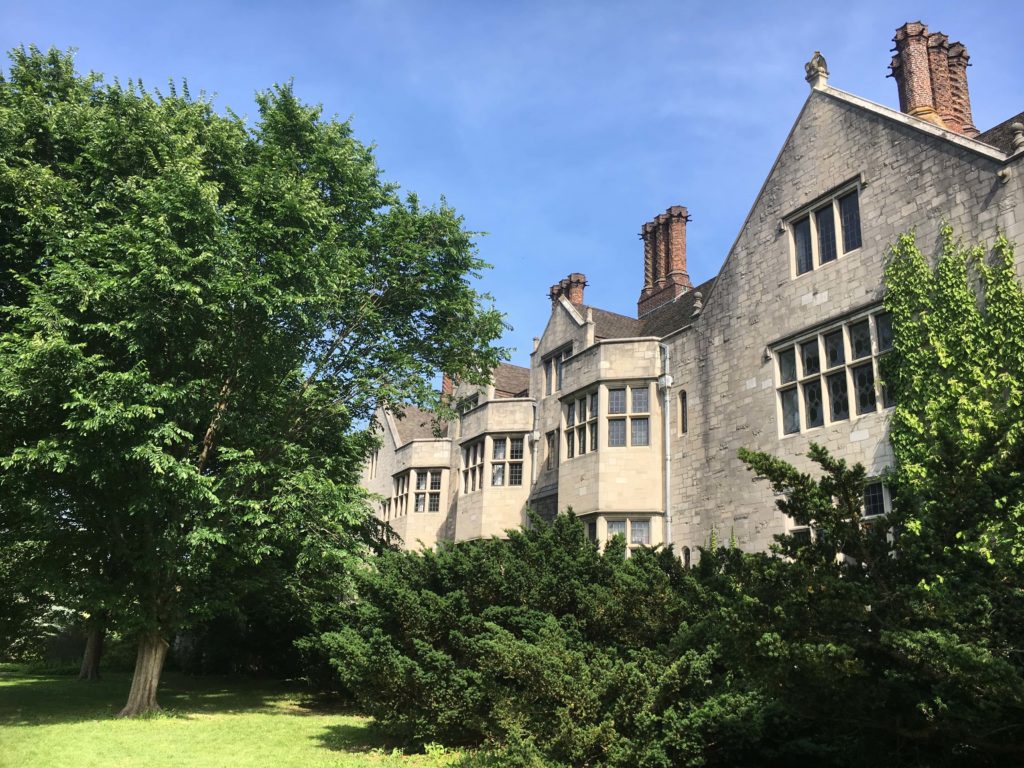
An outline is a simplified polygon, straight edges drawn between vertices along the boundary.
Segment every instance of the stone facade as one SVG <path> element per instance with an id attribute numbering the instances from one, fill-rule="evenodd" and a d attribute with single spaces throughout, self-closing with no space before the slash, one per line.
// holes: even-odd
<path id="1" fill-rule="evenodd" d="M 584 304 L 585 275 L 574 273 L 551 288 L 552 312 L 526 370 L 504 365 L 484 391 L 445 384 L 467 406 L 459 422 L 443 426 L 443 437 L 402 441 L 393 417 L 383 418 L 384 443 L 365 485 L 387 500 L 381 509 L 409 546 L 495 535 L 524 523 L 528 506 L 545 516 L 571 507 L 598 541 L 620 532 L 632 546 L 670 543 L 686 554 L 715 535 L 748 550 L 765 550 L 789 526 L 766 483 L 754 479 L 736 456 L 740 447 L 767 451 L 809 470 L 805 453 L 812 440 L 879 477 L 893 460 L 887 437 L 891 409 L 879 376 L 878 359 L 886 350 L 887 321 L 881 307 L 883 273 L 890 246 L 903 231 L 915 230 L 920 248 L 937 256 L 944 221 L 967 241 L 991 242 L 998 231 L 1024 244 L 1024 128 L 1016 117 L 979 135 L 972 125 L 965 81 L 957 81 L 967 51 L 917 22 L 898 29 L 894 67 L 904 114 L 830 87 L 823 59 L 808 68 L 811 92 L 716 279 L 691 287 L 685 257 L 686 208 L 675 206 L 643 226 L 644 259 L 637 258 L 638 318 L 617 315 Z M 402 474 L 435 468 L 443 474 L 443 512 L 393 514 Z M 511 484 L 509 454 L 512 438 L 522 442 L 520 483 Z M 878 485 L 877 504 L 889 503 L 886 490 Z M 1018 270 L 1024 275 L 1024 249 L 1018 249 Z"/>

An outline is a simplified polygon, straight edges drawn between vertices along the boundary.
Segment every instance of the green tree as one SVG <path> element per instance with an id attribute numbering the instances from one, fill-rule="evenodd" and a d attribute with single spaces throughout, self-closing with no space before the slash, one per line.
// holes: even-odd
<path id="1" fill-rule="evenodd" d="M 290 86 L 278 86 L 257 96 L 258 118 L 253 125 L 172 87 L 168 95 L 77 74 L 68 53 L 14 50 L 7 78 L 0 82 L 0 381 L 0 536 L 39 543 L 50 587 L 90 611 L 99 605 L 120 629 L 139 637 L 137 664 L 124 716 L 152 710 L 169 635 L 231 599 L 232 574 L 290 547 L 303 568 L 344 572 L 381 538 L 356 479 L 372 439 L 362 426 L 379 405 L 431 403 L 430 379 L 438 370 L 480 382 L 502 355 L 492 344 L 504 328 L 500 316 L 468 282 L 483 266 L 459 217 L 445 204 L 428 209 L 381 179 L 370 149 L 353 139 L 350 126 L 298 101 Z"/>

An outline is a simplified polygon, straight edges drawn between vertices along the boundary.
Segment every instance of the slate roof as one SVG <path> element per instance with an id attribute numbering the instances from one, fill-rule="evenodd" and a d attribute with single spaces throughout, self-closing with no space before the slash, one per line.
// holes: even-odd
<path id="1" fill-rule="evenodd" d="M 642 325 L 642 333 L 637 335 L 663 337 L 689 324 L 693 318 L 693 313 L 697 292 L 701 293 L 703 301 L 707 301 L 717 277 L 708 280 L 647 314 L 639 321 Z"/>
<path id="2" fill-rule="evenodd" d="M 496 397 L 523 397 L 528 396 L 531 369 L 510 364 L 500 364 L 494 371 L 493 381 Z"/>
<path id="3" fill-rule="evenodd" d="M 393 413 L 399 446 L 404 445 L 415 439 L 435 439 L 435 415 L 429 411 L 425 411 L 415 406 L 409 405 L 400 412 Z M 438 422 L 440 434 L 444 434 L 446 426 L 444 422 Z"/>
<path id="4" fill-rule="evenodd" d="M 584 307 L 583 313 L 585 317 L 587 308 L 592 312 L 592 316 L 595 323 L 595 336 L 599 339 L 632 338 L 642 335 L 641 330 L 641 323 L 637 319 L 594 307 Z"/>
<path id="5" fill-rule="evenodd" d="M 1007 153 L 1013 153 L 1011 124 L 1017 122 L 1024 123 L 1024 111 L 1014 116 L 978 135 L 976 139 L 995 147 Z"/>

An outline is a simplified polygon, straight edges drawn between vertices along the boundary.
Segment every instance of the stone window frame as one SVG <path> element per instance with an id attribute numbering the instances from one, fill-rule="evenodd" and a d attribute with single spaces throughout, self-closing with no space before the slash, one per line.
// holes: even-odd
<path id="1" fill-rule="evenodd" d="M 564 441 L 566 446 L 566 460 L 576 458 L 598 450 L 599 446 L 599 428 L 601 400 L 599 387 L 592 387 L 575 393 L 568 401 L 562 403 Z"/>
<path id="2" fill-rule="evenodd" d="M 462 488 L 464 495 L 482 490 L 484 475 L 484 455 L 485 441 L 482 437 L 473 440 L 462 446 L 462 467 L 463 479 Z"/>
<path id="3" fill-rule="evenodd" d="M 779 436 L 783 439 L 842 423 L 852 423 L 861 417 L 892 408 L 895 404 L 888 389 L 883 386 L 880 373 L 880 362 L 892 348 L 891 315 L 882 308 L 877 306 L 775 345 L 771 354 L 776 385 L 776 406 Z M 854 333 L 866 323 L 868 330 L 869 350 L 857 345 Z M 838 410 L 840 390 L 845 398 L 846 411 Z M 870 405 L 858 396 L 870 392 Z M 841 354 L 842 359 L 830 362 L 831 353 Z M 865 375 L 870 376 L 870 389 L 864 389 Z M 810 364 L 816 351 L 817 368 Z M 818 414 L 815 419 L 813 405 L 817 401 Z"/>
<path id="4" fill-rule="evenodd" d="M 393 475 L 393 490 L 392 499 L 393 513 L 395 517 L 401 517 L 408 513 L 409 509 L 410 479 L 410 470 L 404 470 Z"/>
<path id="5" fill-rule="evenodd" d="M 525 434 L 509 434 L 492 436 L 491 441 L 490 478 L 492 487 L 518 487 L 523 485 L 523 467 L 525 460 Z M 500 482 L 498 482 L 499 472 L 500 468 Z"/>
<path id="6" fill-rule="evenodd" d="M 564 381 L 564 361 L 573 354 L 573 347 L 571 343 L 549 353 L 542 358 L 542 368 L 544 375 L 544 391 L 547 396 L 561 391 Z"/>
<path id="7" fill-rule="evenodd" d="M 653 538 L 653 521 L 651 515 L 624 513 L 626 514 L 611 514 L 603 516 L 605 521 L 605 543 L 610 542 L 614 536 L 620 533 L 625 537 L 628 549 L 635 549 L 641 547 L 649 547 Z M 635 524 L 639 527 L 646 526 L 646 532 L 645 541 L 636 541 L 634 529 Z M 611 524 L 617 525 L 622 524 L 621 532 L 611 533 Z"/>
<path id="8" fill-rule="evenodd" d="M 863 227 L 860 213 L 862 190 L 866 185 L 859 176 L 834 188 L 830 191 L 785 217 L 783 227 L 788 233 L 790 256 L 791 275 L 794 279 L 813 272 L 859 250 L 863 245 Z M 806 223 L 807 263 L 801 258 L 803 250 L 798 243 Z M 842 204 L 852 196 L 856 204 L 852 214 Z"/>
<path id="9" fill-rule="evenodd" d="M 651 392 L 652 381 L 641 382 L 627 382 L 607 385 L 606 409 L 605 418 L 608 448 L 636 447 L 651 447 L 651 405 L 653 400 Z M 647 389 L 646 406 L 645 410 L 636 410 L 636 400 L 632 392 Z M 638 422 L 644 422 L 646 438 L 644 442 L 636 442 Z M 612 406 L 618 399 L 613 393 L 623 392 L 623 410 L 612 410 Z M 612 442 L 620 432 L 618 426 L 613 426 L 622 423 L 622 442 Z"/>
<path id="10" fill-rule="evenodd" d="M 443 468 L 417 468 L 409 471 L 415 475 L 415 493 L 413 511 L 417 513 L 440 512 L 440 501 L 443 477 Z"/>

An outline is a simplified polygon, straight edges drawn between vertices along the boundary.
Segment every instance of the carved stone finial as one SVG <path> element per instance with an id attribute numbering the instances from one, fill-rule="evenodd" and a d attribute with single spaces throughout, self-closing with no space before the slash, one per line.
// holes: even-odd
<path id="1" fill-rule="evenodd" d="M 1023 149 L 1024 149 L 1024 123 L 1016 122 L 1011 124 L 1010 128 L 1013 134 L 1012 144 L 1014 153 Z"/>
<path id="2" fill-rule="evenodd" d="M 815 51 L 810 60 L 805 65 L 805 78 L 812 88 L 823 88 L 827 83 L 829 73 L 825 59 L 819 51 Z"/>

